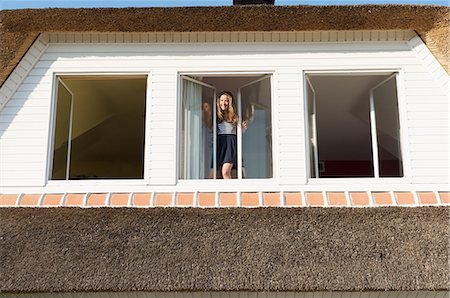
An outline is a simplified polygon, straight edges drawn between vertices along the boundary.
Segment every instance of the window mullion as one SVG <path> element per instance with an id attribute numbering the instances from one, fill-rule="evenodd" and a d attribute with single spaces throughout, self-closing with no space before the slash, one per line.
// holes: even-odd
<path id="1" fill-rule="evenodd" d="M 66 170 L 66 180 L 68 180 L 70 179 L 70 175 L 71 157 L 72 137 L 73 116 L 73 106 L 74 96 L 72 95 L 71 105 L 70 110 L 69 127 L 68 142 L 67 163 Z"/>
<path id="2" fill-rule="evenodd" d="M 379 178 L 379 164 L 378 143 L 377 136 L 376 119 L 374 102 L 373 89 L 370 92 L 370 122 L 371 130 L 372 150 L 373 166 L 374 172 L 374 176 L 375 178 Z"/>
<path id="3" fill-rule="evenodd" d="M 242 119 L 241 95 L 241 87 L 238 91 L 237 101 L 238 109 L 238 114 L 240 118 L 239 123 L 237 127 L 237 144 L 238 148 L 237 157 L 237 177 L 239 180 L 242 179 L 242 159 L 243 161 L 242 152 L 242 131 L 241 127 Z"/>
<path id="4" fill-rule="evenodd" d="M 316 104 L 315 91 L 313 86 L 309 78 L 307 77 L 306 76 L 307 83 L 309 87 L 311 90 L 312 102 L 312 106 L 307 109 L 311 111 L 311 123 L 308 123 L 308 125 L 312 125 L 311 130 L 312 136 L 309 136 L 310 141 L 313 152 L 314 160 L 313 159 L 314 174 L 314 178 L 319 178 L 319 163 L 318 150 L 317 133 L 317 129 L 316 114 L 317 116 L 316 108 Z"/>
<path id="5" fill-rule="evenodd" d="M 70 180 L 70 174 L 71 156 L 72 136 L 73 116 L 73 110 L 74 94 L 64 82 L 61 78 L 58 78 L 59 83 L 64 87 L 71 96 L 70 106 L 69 119 L 69 125 L 67 150 L 66 163 L 66 169 L 65 180 Z"/>
<path id="6" fill-rule="evenodd" d="M 216 90 L 214 87 L 213 114 L 213 153 L 212 151 L 213 157 L 213 179 L 217 179 L 217 103 L 216 105 L 217 97 Z"/>

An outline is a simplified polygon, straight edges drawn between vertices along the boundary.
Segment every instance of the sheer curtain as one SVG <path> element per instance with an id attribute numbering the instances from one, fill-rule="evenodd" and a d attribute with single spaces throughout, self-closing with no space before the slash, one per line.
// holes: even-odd
<path id="1" fill-rule="evenodd" d="M 202 128 L 203 130 L 202 121 L 202 86 L 191 81 L 187 80 L 183 80 L 183 92 L 182 96 L 184 105 L 184 136 L 185 152 L 184 156 L 185 170 L 185 179 L 199 179 L 204 178 L 203 171 L 204 171 L 203 162 L 203 135 Z"/>

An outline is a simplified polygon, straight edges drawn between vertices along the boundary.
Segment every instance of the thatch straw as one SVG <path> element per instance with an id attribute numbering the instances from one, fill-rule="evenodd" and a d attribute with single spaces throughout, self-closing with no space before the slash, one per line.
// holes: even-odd
<path id="1" fill-rule="evenodd" d="M 344 6 L 283 6 L 258 5 L 252 6 L 204 7 L 148 8 L 95 9 L 50 9 L 6 10 L 0 11 L 0 84 L 1 86 L 39 33 L 55 31 L 138 32 L 169 31 L 279 31 L 344 30 L 411 29 L 416 31 L 425 42 L 442 65 L 447 69 L 449 64 L 449 20 L 450 8 L 442 6 L 402 5 L 366 5 Z"/>
<path id="2" fill-rule="evenodd" d="M 96 208 L 90 209 L 68 208 L 0 208 L 0 292 L 117 291 L 234 291 L 240 290 L 263 291 L 283 291 L 440 290 L 450 290 L 449 278 L 450 207 L 425 207 L 411 208 L 391 207 L 387 208 L 330 208 L 182 209 Z"/>

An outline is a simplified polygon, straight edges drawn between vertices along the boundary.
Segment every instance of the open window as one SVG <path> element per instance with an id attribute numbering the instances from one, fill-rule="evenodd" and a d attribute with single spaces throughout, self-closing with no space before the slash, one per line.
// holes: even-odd
<path id="1" fill-rule="evenodd" d="M 216 104 L 217 97 L 219 93 L 226 90 L 232 92 L 235 100 L 240 122 L 237 128 L 237 164 L 232 172 L 233 178 L 246 179 L 269 178 L 273 177 L 272 157 L 271 75 L 258 75 L 238 76 L 230 75 L 224 76 L 182 75 L 180 81 L 180 136 L 179 179 L 221 179 L 219 166 L 217 162 L 217 150 L 218 146 Z M 247 127 L 243 129 L 242 124 L 243 120 L 247 123 Z"/>
<path id="2" fill-rule="evenodd" d="M 402 155 L 401 151 L 397 83 L 397 73 L 383 74 L 322 74 L 307 74 L 305 87 L 306 91 L 306 102 L 308 110 L 309 157 L 310 173 L 310 178 L 367 177 L 403 177 Z"/>
<path id="3" fill-rule="evenodd" d="M 143 179 L 144 173 L 144 137 L 147 76 L 57 76 L 57 83 L 53 141 L 52 145 L 53 151 L 52 158 L 50 180 L 97 179 Z"/>

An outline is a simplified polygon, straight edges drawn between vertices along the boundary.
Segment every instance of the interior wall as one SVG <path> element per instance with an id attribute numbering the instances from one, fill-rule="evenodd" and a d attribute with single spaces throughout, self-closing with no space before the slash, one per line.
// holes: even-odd
<path id="1" fill-rule="evenodd" d="M 259 78 L 261 76 L 245 76 L 241 77 L 237 76 L 229 77 L 224 76 L 220 77 L 202 77 L 202 81 L 211 85 L 215 86 L 218 94 L 224 91 L 228 91 L 232 92 L 233 96 L 236 98 L 239 88 Z"/>
<path id="2" fill-rule="evenodd" d="M 58 81 L 57 99 L 58 97 L 55 112 L 56 110 L 57 117 L 55 121 L 54 136 L 54 149 L 58 149 L 60 146 L 67 145 L 69 135 L 70 125 L 70 118 L 72 102 L 73 99 L 72 96 L 66 88 Z"/>
<path id="3" fill-rule="evenodd" d="M 386 75 L 352 76 L 343 75 L 315 76 L 311 75 L 310 79 L 316 95 L 317 123 L 317 130 L 318 144 L 320 159 L 333 160 L 371 160 L 371 148 L 369 94 L 370 89 L 386 78 Z"/>
<path id="4" fill-rule="evenodd" d="M 76 138 L 98 124 L 102 122 L 113 114 L 112 107 L 106 98 L 100 94 L 98 89 L 93 81 L 85 80 L 77 80 L 65 79 L 63 78 L 64 83 L 68 86 L 70 91 L 74 94 L 73 105 L 73 115 L 74 115 L 72 127 L 72 138 Z"/>

